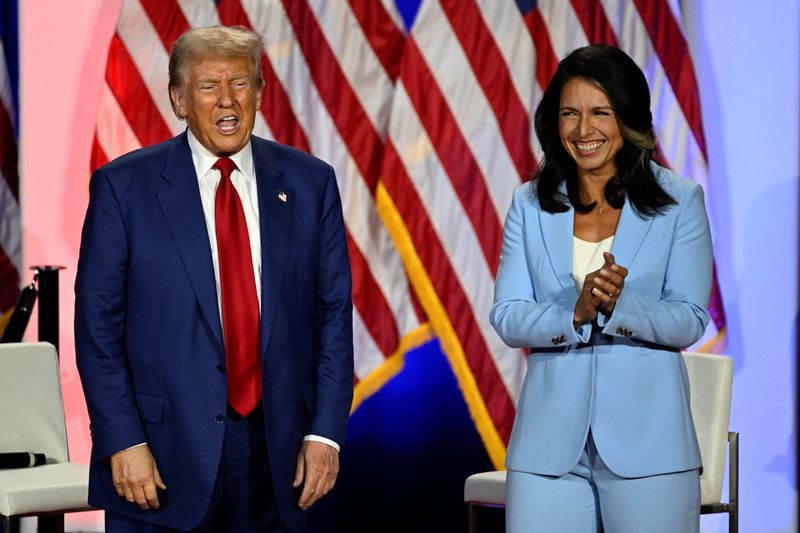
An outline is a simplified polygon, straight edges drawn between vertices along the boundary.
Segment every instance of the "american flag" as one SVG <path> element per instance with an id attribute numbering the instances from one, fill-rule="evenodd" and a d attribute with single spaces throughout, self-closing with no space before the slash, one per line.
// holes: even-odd
<path id="1" fill-rule="evenodd" d="M 167 96 L 167 62 L 172 43 L 186 28 L 219 24 L 248 26 L 267 39 L 261 60 L 267 87 L 253 133 L 311 152 L 335 166 L 342 196 L 354 282 L 354 318 L 356 357 L 354 408 L 402 368 L 402 356 L 408 349 L 437 336 L 455 374 L 477 428 L 495 467 L 502 465 L 524 372 L 524 352 L 506 347 L 487 323 L 501 247 L 501 227 L 515 186 L 530 177 L 540 156 L 530 117 L 559 60 L 574 48 L 596 41 L 616 45 L 633 57 L 644 71 L 652 89 L 654 119 L 663 163 L 706 186 L 706 152 L 696 80 L 677 1 L 657 0 L 245 0 L 124 0 L 110 48 L 92 157 L 93 169 L 134 148 L 159 142 L 182 131 L 185 125 L 173 116 Z M 713 323 L 703 342 L 709 350 L 721 342 L 725 323 L 716 283 L 711 305 Z"/>
<path id="2" fill-rule="evenodd" d="M 19 295 L 22 260 L 22 240 L 19 187 L 16 99 L 18 74 L 17 33 L 17 10 L 16 1 L 6 1 L 0 7 L 0 316 L 13 308 Z"/>

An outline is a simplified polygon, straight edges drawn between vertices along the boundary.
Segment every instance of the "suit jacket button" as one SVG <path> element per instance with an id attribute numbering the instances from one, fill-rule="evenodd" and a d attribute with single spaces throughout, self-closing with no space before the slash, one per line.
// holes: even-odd
<path id="1" fill-rule="evenodd" d="M 619 335 L 622 335 L 623 333 L 623 331 L 621 327 L 619 327 L 616 329 L 616 333 Z"/>
<path id="2" fill-rule="evenodd" d="M 225 423 L 224 422 L 225 418 L 224 415 L 218 415 L 214 417 L 214 421 L 219 424 Z"/>
<path id="3" fill-rule="evenodd" d="M 552 343 L 556 345 L 559 343 L 558 338 L 559 337 L 553 337 L 551 340 Z"/>
<path id="4" fill-rule="evenodd" d="M 219 372 L 224 373 L 226 370 L 226 365 L 222 363 L 218 364 L 217 364 L 216 368 Z"/>

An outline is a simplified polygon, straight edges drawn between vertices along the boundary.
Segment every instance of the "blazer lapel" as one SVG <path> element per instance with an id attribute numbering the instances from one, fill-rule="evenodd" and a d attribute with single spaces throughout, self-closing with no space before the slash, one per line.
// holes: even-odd
<path id="1" fill-rule="evenodd" d="M 574 227 L 574 209 L 570 206 L 566 212 L 556 213 L 549 213 L 539 208 L 540 224 L 544 246 L 549 258 L 556 277 L 562 289 L 575 286 L 572 277 L 573 265 L 572 242 Z M 563 181 L 559 189 L 566 194 L 566 187 Z"/>
<path id="2" fill-rule="evenodd" d="M 203 316 L 214 336 L 221 354 L 225 354 L 220 321 L 215 279 L 207 230 L 200 195 L 198 183 L 185 132 L 171 146 L 162 174 L 163 179 L 170 184 L 157 195 L 173 239 L 179 252 Z"/>
<path id="3" fill-rule="evenodd" d="M 620 265 L 629 268 L 635 257 L 653 220 L 653 217 L 644 218 L 638 214 L 629 199 L 627 197 L 621 212 L 614 240 L 611 248 L 611 252 L 615 257 L 615 262 Z"/>
<path id="4" fill-rule="evenodd" d="M 285 176 L 282 168 L 270 151 L 267 144 L 260 139 L 252 138 L 252 147 L 258 194 L 262 257 L 261 280 L 261 347 L 263 353 L 268 345 L 272 327 L 275 322 L 278 310 L 278 295 L 281 289 L 288 248 L 291 239 L 292 221 L 296 197 Z"/>

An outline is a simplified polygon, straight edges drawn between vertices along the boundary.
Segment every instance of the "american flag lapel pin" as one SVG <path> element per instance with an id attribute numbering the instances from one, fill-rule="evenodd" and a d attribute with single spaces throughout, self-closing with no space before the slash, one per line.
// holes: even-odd
<path id="1" fill-rule="evenodd" d="M 286 193 L 282 191 L 278 191 L 277 198 L 281 201 L 285 203 L 287 202 L 288 198 Z"/>

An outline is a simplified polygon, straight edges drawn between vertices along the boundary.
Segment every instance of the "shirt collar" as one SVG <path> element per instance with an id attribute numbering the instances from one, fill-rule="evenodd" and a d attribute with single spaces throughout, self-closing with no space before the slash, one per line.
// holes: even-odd
<path id="1" fill-rule="evenodd" d="M 187 136 L 193 162 L 198 180 L 201 180 L 209 171 L 219 158 L 205 147 L 199 141 L 193 134 L 189 128 L 187 128 Z M 247 144 L 238 152 L 228 157 L 236 164 L 237 168 L 244 176 L 248 181 L 254 177 L 254 172 L 251 142 L 248 140 Z"/>

